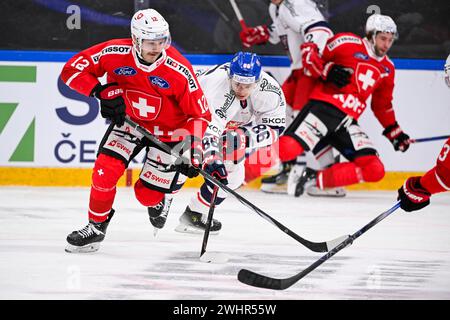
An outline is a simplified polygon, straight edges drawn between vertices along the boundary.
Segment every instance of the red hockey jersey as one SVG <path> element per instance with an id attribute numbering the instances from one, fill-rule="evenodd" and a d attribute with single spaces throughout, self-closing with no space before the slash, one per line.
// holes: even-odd
<path id="1" fill-rule="evenodd" d="M 151 65 L 142 64 L 137 58 L 133 48 L 131 39 L 114 39 L 94 46 L 80 52 L 70 59 L 65 65 L 61 74 L 61 79 L 71 88 L 85 95 L 90 95 L 94 87 L 99 83 L 98 79 L 107 73 L 107 83 L 116 82 L 124 91 L 123 97 L 126 104 L 126 113 L 136 122 L 147 129 L 163 141 L 180 141 L 182 137 L 173 135 L 176 129 L 185 128 L 192 134 L 202 137 L 207 125 L 211 118 L 206 99 L 190 63 L 173 46 L 163 51 L 161 57 Z"/>
<path id="2" fill-rule="evenodd" d="M 377 118 L 384 127 L 394 124 L 396 120 L 392 105 L 395 72 L 395 68 L 391 60 L 386 56 L 380 58 L 373 53 L 368 40 L 360 37 L 351 33 L 340 33 L 329 39 L 323 52 L 322 59 L 324 63 L 331 62 L 353 69 L 353 73 L 350 80 L 352 82 L 341 89 L 331 83 L 320 81 L 315 87 L 309 99 L 325 101 L 335 106 L 350 116 L 357 120 L 364 111 L 366 107 L 366 100 L 372 95 L 371 107 Z"/>
<path id="3" fill-rule="evenodd" d="M 436 166 L 425 174 L 420 180 L 423 187 L 428 190 L 432 194 L 446 191 L 450 191 L 450 137 L 444 145 L 438 157 L 437 161 Z"/>

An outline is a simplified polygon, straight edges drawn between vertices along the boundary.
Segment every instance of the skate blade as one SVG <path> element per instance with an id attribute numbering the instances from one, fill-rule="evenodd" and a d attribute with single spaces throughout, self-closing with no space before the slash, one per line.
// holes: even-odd
<path id="1" fill-rule="evenodd" d="M 206 252 L 201 256 L 199 257 L 200 261 L 206 263 L 223 264 L 228 262 L 229 258 L 229 256 L 225 254 L 221 253 L 213 252 Z"/>
<path id="2" fill-rule="evenodd" d="M 203 235 L 205 231 L 204 229 L 189 225 L 181 224 L 179 224 L 175 229 L 175 231 L 182 233 L 196 234 L 200 234 Z M 210 231 L 209 235 L 216 235 L 220 232 L 218 231 Z"/>
<path id="3" fill-rule="evenodd" d="M 65 251 L 69 253 L 87 253 L 99 251 L 100 243 L 94 243 L 83 246 L 76 246 L 69 244 L 66 246 Z"/>
<path id="4" fill-rule="evenodd" d="M 321 190 L 317 188 L 313 188 L 309 189 L 309 187 L 306 192 L 309 196 L 316 197 L 333 197 L 338 198 L 345 197 L 347 192 L 343 189 L 329 189 Z"/>
<path id="5" fill-rule="evenodd" d="M 287 192 L 287 185 L 285 184 L 281 185 L 273 184 L 262 184 L 260 188 L 260 190 L 266 193 L 277 194 L 286 194 Z"/>

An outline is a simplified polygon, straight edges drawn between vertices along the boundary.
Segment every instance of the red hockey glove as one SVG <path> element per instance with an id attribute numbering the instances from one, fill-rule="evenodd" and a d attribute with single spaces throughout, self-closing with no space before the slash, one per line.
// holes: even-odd
<path id="1" fill-rule="evenodd" d="M 99 84 L 94 88 L 93 93 L 100 101 L 101 114 L 103 118 L 109 119 L 118 126 L 120 127 L 124 124 L 126 112 L 126 106 L 124 100 L 122 96 L 124 90 L 116 83 L 108 83 L 110 84 L 103 85 Z"/>
<path id="2" fill-rule="evenodd" d="M 321 57 L 320 58 L 319 50 L 316 44 L 312 42 L 306 42 L 300 46 L 302 61 L 302 65 L 304 69 L 305 74 L 314 77 L 312 78 L 317 78 L 321 76 L 324 68 L 324 63 Z"/>
<path id="3" fill-rule="evenodd" d="M 261 45 L 267 43 L 269 39 L 270 35 L 269 31 L 266 25 L 260 25 L 260 26 L 244 29 L 240 32 L 240 38 L 243 46 L 247 48 L 249 48 L 254 45 Z"/>
<path id="4" fill-rule="evenodd" d="M 421 185 L 420 181 L 421 177 L 409 177 L 405 182 L 402 187 L 398 189 L 398 200 L 401 200 L 400 206 L 402 209 L 408 212 L 419 210 L 427 206 L 430 202 L 430 198 L 431 194 Z"/>
<path id="5" fill-rule="evenodd" d="M 223 155 L 225 160 L 229 161 L 233 161 L 234 165 L 240 163 L 245 157 L 246 148 L 248 147 L 248 140 L 245 129 L 239 128 L 233 130 L 228 130 L 224 132 L 222 136 L 223 148 Z"/>
<path id="6" fill-rule="evenodd" d="M 409 135 L 405 134 L 399 126 L 397 122 L 393 123 L 395 124 L 386 127 L 383 133 L 390 141 L 393 145 L 395 150 L 405 152 L 409 147 L 411 142 L 410 139 Z"/>

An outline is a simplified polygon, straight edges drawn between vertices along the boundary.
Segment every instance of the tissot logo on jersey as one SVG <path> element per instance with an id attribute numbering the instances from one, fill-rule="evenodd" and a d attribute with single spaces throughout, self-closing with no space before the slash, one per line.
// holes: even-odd
<path id="1" fill-rule="evenodd" d="M 98 63 L 101 57 L 101 56 L 109 54 L 120 54 L 124 55 L 128 54 L 131 50 L 132 46 L 119 46 L 113 45 L 115 46 L 108 46 L 106 47 L 100 52 L 91 56 L 92 59 L 95 65 L 96 64 Z"/>
<path id="2" fill-rule="evenodd" d="M 165 65 L 166 65 L 174 70 L 175 70 L 181 74 L 187 79 L 189 87 L 189 91 L 192 92 L 198 89 L 198 86 L 196 81 L 194 77 L 188 68 L 182 64 L 176 61 L 175 61 L 169 57 L 166 58 Z"/>
<path id="3" fill-rule="evenodd" d="M 329 43 L 327 46 L 330 51 L 332 51 L 338 47 L 343 44 L 349 43 L 358 44 L 358 45 L 362 44 L 362 42 L 360 38 L 353 36 L 342 36 L 338 38 Z"/>

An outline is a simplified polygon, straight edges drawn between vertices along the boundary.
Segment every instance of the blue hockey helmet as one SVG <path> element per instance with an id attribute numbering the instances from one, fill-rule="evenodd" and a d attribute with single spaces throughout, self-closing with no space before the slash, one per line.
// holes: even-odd
<path id="1" fill-rule="evenodd" d="M 260 79 L 261 69 L 262 68 L 261 63 L 257 54 L 248 52 L 237 52 L 234 56 L 230 63 L 229 75 L 231 79 L 237 82 L 242 83 L 248 84 L 257 82 Z"/>

